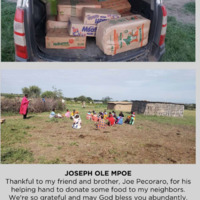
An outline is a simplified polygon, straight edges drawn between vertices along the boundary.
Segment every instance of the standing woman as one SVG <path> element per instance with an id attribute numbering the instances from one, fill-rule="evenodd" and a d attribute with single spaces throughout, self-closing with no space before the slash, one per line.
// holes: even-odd
<path id="1" fill-rule="evenodd" d="M 28 99 L 27 100 L 28 96 L 26 93 L 22 100 L 20 108 L 20 112 L 19 113 L 23 115 L 23 119 L 26 119 L 28 111 L 29 100 Z"/>

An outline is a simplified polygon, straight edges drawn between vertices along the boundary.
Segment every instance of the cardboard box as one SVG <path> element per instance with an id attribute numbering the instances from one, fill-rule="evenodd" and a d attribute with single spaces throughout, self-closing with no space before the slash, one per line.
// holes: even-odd
<path id="1" fill-rule="evenodd" d="M 124 17 L 133 15 L 133 13 L 131 12 L 126 12 L 122 14 L 121 13 L 121 17 Z"/>
<path id="2" fill-rule="evenodd" d="M 46 22 L 46 32 L 48 32 L 48 30 L 53 29 L 58 29 L 62 28 L 63 30 L 63 28 L 67 29 L 68 25 L 68 22 L 66 22 L 56 21 L 55 18 L 48 18 L 48 20 Z"/>
<path id="3" fill-rule="evenodd" d="M 114 19 L 100 23 L 99 22 L 98 27 L 96 35 L 96 43 L 99 48 L 107 55 L 112 55 L 145 46 L 148 42 L 148 38 L 150 26 L 150 20 L 145 18 L 140 15 L 130 15 L 132 16 L 123 17 L 118 19 Z"/>
<path id="4" fill-rule="evenodd" d="M 71 16 L 66 14 L 58 14 L 57 16 L 57 20 L 63 22 L 68 22 Z"/>
<path id="5" fill-rule="evenodd" d="M 92 0 L 60 0 L 58 3 L 58 20 L 61 21 L 69 21 L 70 16 L 82 17 L 82 10 L 84 7 L 95 8 L 101 8 L 101 4 Z"/>
<path id="6" fill-rule="evenodd" d="M 53 49 L 84 49 L 86 46 L 86 37 L 82 37 L 72 36 L 69 35 L 67 29 L 49 29 L 45 38 L 46 46 L 46 48 Z"/>
<path id="7" fill-rule="evenodd" d="M 71 17 L 69 23 L 69 28 L 68 26 L 69 33 L 70 35 L 77 36 L 86 36 L 95 37 L 96 35 L 96 33 L 97 25 L 92 25 L 84 24 L 82 20 L 80 18 L 76 17 Z"/>
<path id="8" fill-rule="evenodd" d="M 128 1 L 128 0 L 109 0 L 100 2 L 102 7 L 103 8 L 112 9 L 117 11 L 121 14 L 127 12 L 131 10 L 131 6 L 129 2 Z"/>
<path id="9" fill-rule="evenodd" d="M 84 8 L 83 11 L 83 20 L 84 24 L 97 24 L 103 21 L 105 21 L 109 19 L 111 19 L 120 18 L 121 16 L 117 11 L 110 9 L 94 8 Z"/>

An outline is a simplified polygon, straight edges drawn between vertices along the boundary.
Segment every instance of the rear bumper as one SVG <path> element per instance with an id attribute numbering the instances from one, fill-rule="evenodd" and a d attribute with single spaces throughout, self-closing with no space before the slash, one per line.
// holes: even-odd
<path id="1" fill-rule="evenodd" d="M 120 53 L 118 56 L 114 56 L 113 59 L 107 60 L 103 59 L 95 60 L 91 60 L 87 59 L 83 60 L 76 59 L 64 60 L 62 62 L 102 62 L 148 62 L 146 61 L 155 62 L 161 60 L 162 57 L 165 52 L 165 45 L 164 43 L 161 47 L 155 46 L 153 44 L 151 48 L 147 48 L 143 51 L 138 51 L 137 55 L 132 56 L 129 54 L 121 56 L 120 57 Z M 59 60 L 54 60 L 54 59 L 43 56 L 44 57 L 39 57 L 35 55 L 33 55 L 32 54 L 31 59 L 24 59 L 17 56 L 15 56 L 15 60 L 18 62 L 26 62 L 30 61 L 35 62 L 56 62 Z"/>

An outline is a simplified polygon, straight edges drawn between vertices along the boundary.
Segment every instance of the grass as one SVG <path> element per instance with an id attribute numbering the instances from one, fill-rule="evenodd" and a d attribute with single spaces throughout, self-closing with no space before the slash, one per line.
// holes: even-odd
<path id="1" fill-rule="evenodd" d="M 1 162 L 5 164 L 12 163 L 29 163 L 33 162 L 34 159 L 32 153 L 30 152 L 26 149 L 20 147 L 16 147 L 15 145 L 19 145 L 21 143 L 27 143 L 31 136 L 27 131 L 28 131 L 34 127 L 28 126 L 23 122 L 25 121 L 17 120 L 13 120 L 11 121 L 5 121 L 7 122 L 0 127 L 4 130 L 1 135 L 1 151 L 2 149 L 1 156 Z"/>
<path id="2" fill-rule="evenodd" d="M 47 164 L 51 163 L 54 164 L 63 163 L 63 156 L 62 152 L 65 152 L 65 157 L 70 152 L 65 150 L 66 148 L 81 149 L 83 138 L 79 137 L 81 135 L 88 137 L 87 134 L 94 129 L 89 128 L 93 122 L 86 120 L 85 116 L 88 110 L 94 110 L 98 112 L 106 110 L 106 105 L 87 105 L 87 108 L 82 108 L 81 104 L 70 104 L 66 107 L 71 111 L 74 109 L 78 110 L 80 115 L 81 115 L 83 127 L 79 132 L 66 128 L 71 127 L 72 121 L 65 118 L 53 120 L 48 119 L 49 112 L 35 114 L 29 113 L 28 115 L 32 117 L 28 120 L 24 120 L 17 114 L 14 116 L 3 113 L 1 114 L 6 117 L 6 122 L 1 125 L 2 130 L 1 139 L 1 148 L 2 152 L 1 157 L 2 163 L 42 163 Z M 195 127 L 195 122 L 196 112 L 191 110 L 185 110 L 183 118 L 152 116 L 147 116 L 140 114 L 136 115 L 136 121 L 134 126 L 123 125 L 123 127 L 128 127 L 123 130 L 125 130 L 133 128 L 134 131 L 129 131 L 130 135 L 134 135 L 135 131 L 138 130 L 138 137 L 146 131 L 152 131 L 152 128 L 149 129 L 148 121 L 153 122 L 155 127 L 157 127 L 161 124 L 168 127 L 185 127 L 186 129 Z M 56 156 L 49 158 L 40 153 L 37 155 L 33 154 L 29 145 L 32 144 L 32 141 L 37 141 L 37 145 L 40 149 L 57 154 Z M 115 155 L 118 157 L 119 150 L 115 147 L 118 145 L 111 142 L 108 151 L 110 155 L 114 155 L 113 158 L 115 163 L 120 162 L 120 158 L 116 158 Z M 113 132 L 117 131 L 116 127 L 106 130 L 102 133 L 107 137 Z M 92 140 L 88 143 L 91 149 L 99 145 L 99 140 Z M 45 136 L 41 136 L 46 132 L 45 130 L 57 126 L 57 128 Z M 57 137 L 68 137 L 67 141 L 63 140 L 59 141 L 56 140 Z M 90 157 L 94 156 L 92 152 L 88 151 L 87 153 Z M 100 132 L 94 137 L 101 137 L 101 133 Z M 56 111 L 56 113 L 60 112 L 62 115 L 66 112 Z M 126 118 L 130 113 L 124 113 Z M 62 154 L 61 158 L 57 155 Z M 111 110 L 107 110 L 108 113 Z M 72 135 L 67 135 L 72 133 Z"/>
<path id="3" fill-rule="evenodd" d="M 152 116 L 146 116 L 142 114 L 140 114 L 136 115 L 136 120 L 143 120 L 154 121 L 159 123 L 163 123 L 177 125 L 186 125 L 195 126 L 195 120 L 196 112 L 193 110 L 185 110 L 184 113 L 184 117 L 182 118 L 172 117 Z M 97 112 L 95 113 L 101 112 L 105 110 L 107 110 L 107 114 L 108 113 L 112 111 L 107 109 L 107 106 L 103 104 L 98 105 L 87 105 L 87 108 L 82 108 L 82 106 L 83 105 L 74 103 L 75 104 L 68 104 L 67 107 L 70 111 L 73 111 L 74 109 L 79 112 L 80 115 L 84 124 L 88 124 L 91 122 L 84 117 L 82 116 L 85 116 L 86 112 L 90 110 L 90 111 L 94 110 Z M 44 121 L 51 124 L 52 122 L 62 124 L 65 120 L 65 118 L 60 119 L 56 118 L 50 119 L 48 118 Z M 35 126 L 30 126 L 24 125 L 23 130 L 28 129 L 35 128 Z M 40 121 L 40 116 L 39 118 L 37 114 L 28 114 L 35 118 L 36 119 Z M 13 114 L 9 113 L 9 115 L 6 114 L 8 113 L 2 113 L 2 116 L 15 116 L 17 114 Z M 50 115 L 46 112 L 38 114 L 41 116 L 41 117 Z M 60 113 L 64 115 L 65 111 L 57 111 L 56 109 L 56 113 Z M 125 118 L 131 113 L 125 112 L 124 111 Z M 21 126 L 22 126 L 22 121 L 20 120 L 17 121 L 20 122 L 18 127 Z M 139 129 L 143 127 L 138 127 Z M 119 112 L 116 113 L 119 114 Z"/>
<path id="4" fill-rule="evenodd" d="M 186 3 L 184 6 L 184 9 L 185 11 L 190 13 L 195 14 L 195 2 L 188 2 L 190 3 Z"/>
<path id="5" fill-rule="evenodd" d="M 178 125 L 191 126 L 195 127 L 196 123 L 195 119 L 196 117 L 196 112 L 191 110 L 185 110 L 184 113 L 184 117 L 182 118 L 174 117 L 154 116 L 137 115 L 137 120 L 146 120 L 153 121 L 159 123 L 173 125 Z"/>
<path id="6" fill-rule="evenodd" d="M 166 37 L 165 44 L 166 42 L 166 51 L 162 59 L 162 61 L 180 61 L 184 62 L 191 61 L 195 61 L 195 26 L 190 24 L 185 24 L 178 22 L 177 21 L 175 17 L 168 17 L 168 21 Z"/>
<path id="7" fill-rule="evenodd" d="M 72 142 L 71 141 L 70 146 L 79 146 L 77 142 Z"/>
<path id="8" fill-rule="evenodd" d="M 40 157 L 39 158 L 39 163 L 44 164 L 59 164 L 60 162 L 59 158 L 57 158 L 53 160 L 46 160 L 46 158 L 42 156 Z"/>
<path id="9" fill-rule="evenodd" d="M 15 116 L 19 113 L 12 112 L 8 111 L 10 112 L 2 112 L 1 114 L 4 116 Z"/>
<path id="10" fill-rule="evenodd" d="M 2 142 L 2 146 L 7 146 L 7 147 L 16 143 L 21 142 L 26 142 L 28 138 L 27 139 L 27 135 L 29 137 L 27 133 L 28 129 L 32 128 L 24 123 L 24 121 L 17 120 L 13 120 L 11 121 L 6 121 L 6 123 L 2 125 L 2 127 L 4 130 L 4 134 L 1 135 Z"/>
<path id="11" fill-rule="evenodd" d="M 5 164 L 16 163 L 32 163 L 34 160 L 33 156 L 31 152 L 25 149 L 21 148 L 15 149 L 17 148 L 5 148 L 7 149 L 3 149 L 1 153 L 1 162 Z"/>
<path id="12" fill-rule="evenodd" d="M 14 59 L 15 51 L 14 46 L 13 29 L 13 25 L 14 15 L 16 7 L 16 3 L 7 2 L 4 0 L 2 0 L 1 5 L 1 60 L 4 61 L 14 61 L 15 57 Z"/>

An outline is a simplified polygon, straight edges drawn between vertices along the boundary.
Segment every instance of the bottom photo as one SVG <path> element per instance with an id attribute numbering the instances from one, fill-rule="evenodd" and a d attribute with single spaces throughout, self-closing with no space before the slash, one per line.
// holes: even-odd
<path id="1" fill-rule="evenodd" d="M 131 69 L 98 69 L 32 70 L 1 70 L 1 164 L 8 164 L 196 164 L 196 89 L 195 70 L 149 70 L 143 69 L 139 70 Z"/>

